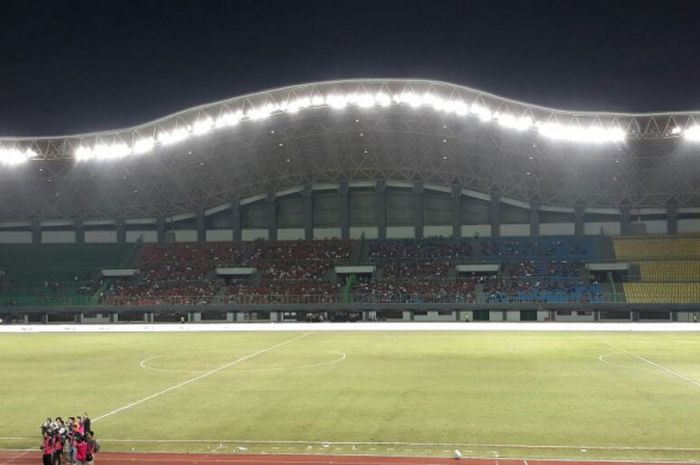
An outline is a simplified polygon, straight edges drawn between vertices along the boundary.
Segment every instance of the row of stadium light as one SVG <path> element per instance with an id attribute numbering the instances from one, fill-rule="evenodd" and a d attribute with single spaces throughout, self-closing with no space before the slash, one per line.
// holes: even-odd
<path id="1" fill-rule="evenodd" d="M 244 111 L 228 112 L 215 119 L 208 117 L 200 119 L 189 125 L 156 132 L 155 136 L 136 139 L 131 146 L 124 142 L 100 143 L 90 146 L 81 146 L 76 149 L 74 155 L 77 161 L 102 160 L 112 160 L 134 155 L 140 155 L 152 152 L 156 147 L 172 145 L 190 138 L 205 135 L 212 131 L 237 125 L 241 121 L 253 121 L 266 119 L 276 114 L 295 114 L 301 110 L 325 107 L 338 110 L 351 106 L 366 109 L 376 107 L 388 107 L 392 105 L 405 105 L 414 108 L 428 107 L 437 112 L 464 117 L 476 118 L 483 122 L 494 122 L 502 127 L 518 131 L 534 130 L 543 137 L 555 140 L 586 143 L 610 143 L 624 141 L 626 134 L 621 128 L 613 127 L 570 125 L 553 122 L 538 121 L 529 116 L 516 116 L 512 114 L 495 112 L 478 103 L 469 104 L 461 100 L 450 100 L 431 93 L 421 95 L 413 92 L 405 92 L 392 95 L 382 92 L 374 94 L 368 93 L 336 94 L 300 98 L 279 104 L 270 103 Z M 0 163 L 8 165 L 17 165 L 38 155 L 32 149 L 4 148 L 0 147 Z M 674 134 L 682 134 L 687 140 L 700 141 L 700 126 L 694 126 L 682 131 L 679 127 L 673 130 Z"/>
<path id="2" fill-rule="evenodd" d="M 209 117 L 199 120 L 188 126 L 182 126 L 169 131 L 158 132 L 156 136 L 137 140 L 131 147 L 125 143 L 97 144 L 91 147 L 81 146 L 74 152 L 77 161 L 106 160 L 147 153 L 159 146 L 165 146 L 180 142 L 194 136 L 201 136 L 217 129 L 234 126 L 245 120 L 253 121 L 266 119 L 276 114 L 294 114 L 304 109 L 326 107 L 338 110 L 351 106 L 361 108 L 386 107 L 393 105 L 406 105 L 414 108 L 427 107 L 435 111 L 462 117 L 475 117 L 484 122 L 494 121 L 500 126 L 519 131 L 535 129 L 546 138 L 566 141 L 595 143 L 616 142 L 623 141 L 625 137 L 624 131 L 618 128 L 606 128 L 599 126 L 575 126 L 549 122 L 541 123 L 528 116 L 518 117 L 511 114 L 494 112 L 479 103 L 468 104 L 460 100 L 446 100 L 434 94 L 421 95 L 411 92 L 392 95 L 381 92 L 374 94 L 367 93 L 337 94 L 301 98 L 278 104 L 270 103 L 244 111 L 226 113 L 216 119 Z"/>

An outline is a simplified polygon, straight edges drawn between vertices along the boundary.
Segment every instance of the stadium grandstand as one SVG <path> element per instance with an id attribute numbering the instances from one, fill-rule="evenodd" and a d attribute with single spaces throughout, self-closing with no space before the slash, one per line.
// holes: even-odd
<path id="1" fill-rule="evenodd" d="M 697 321 L 700 304 L 700 174 L 697 163 L 700 135 L 696 113 L 625 114 L 566 111 L 519 102 L 450 83 L 424 80 L 369 80 L 357 79 L 288 86 L 196 107 L 134 127 L 105 132 L 52 137 L 0 138 L 0 315 L 5 323 L 299 320 L 574 321 Z"/>

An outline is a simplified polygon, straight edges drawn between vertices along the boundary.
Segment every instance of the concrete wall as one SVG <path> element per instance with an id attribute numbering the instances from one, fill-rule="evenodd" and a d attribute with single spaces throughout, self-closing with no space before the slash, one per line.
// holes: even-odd
<path id="1" fill-rule="evenodd" d="M 577 311 L 573 310 L 570 315 L 558 314 L 556 311 L 554 317 L 555 321 L 561 321 L 565 322 L 570 321 L 594 321 L 594 316 L 592 311 L 590 315 L 583 315 L 583 311 Z"/>
<path id="2" fill-rule="evenodd" d="M 411 239 L 415 238 L 415 226 L 388 226 L 386 231 L 386 235 L 387 239 Z"/>
<path id="3" fill-rule="evenodd" d="M 461 237 L 468 238 L 476 236 L 483 237 L 491 237 L 491 225 L 461 225 Z"/>
<path id="4" fill-rule="evenodd" d="M 109 313 L 98 313 L 93 317 L 84 317 L 83 319 L 83 323 L 86 324 L 105 324 L 110 323 Z"/>
<path id="5" fill-rule="evenodd" d="M 277 239 L 281 241 L 298 240 L 305 240 L 305 228 L 283 228 L 277 230 Z"/>
<path id="6" fill-rule="evenodd" d="M 89 231 L 85 231 L 85 243 L 117 243 L 117 235 L 116 231 L 110 231 L 106 230 L 102 231 L 98 230 L 92 231 L 87 230 Z"/>
<path id="7" fill-rule="evenodd" d="M 500 236 L 530 236 L 530 224 L 500 224 Z"/>
<path id="8" fill-rule="evenodd" d="M 601 230 L 604 235 L 619 235 L 621 232 L 620 222 L 586 222 L 584 225 L 584 234 L 589 235 L 601 235 Z"/>
<path id="9" fill-rule="evenodd" d="M 29 231 L 0 231 L 0 243 L 5 243 L 9 244 L 16 243 L 14 244 L 25 243 L 32 243 L 32 233 Z"/>
<path id="10" fill-rule="evenodd" d="M 647 221 L 642 221 L 646 228 L 646 232 L 649 234 L 667 234 L 668 230 L 667 229 L 667 220 L 649 220 Z"/>
<path id="11" fill-rule="evenodd" d="M 156 231 L 147 231 L 126 231 L 126 242 L 137 242 L 141 236 L 144 243 L 156 243 L 158 240 Z"/>
<path id="12" fill-rule="evenodd" d="M 350 229 L 350 239 L 360 239 L 363 233 L 364 233 L 366 239 L 378 239 L 378 227 L 366 226 L 367 227 L 351 226 Z"/>
<path id="13" fill-rule="evenodd" d="M 76 239 L 75 231 L 42 231 L 41 236 L 41 243 L 75 243 Z"/>
<path id="14" fill-rule="evenodd" d="M 244 241 L 253 241 L 258 239 L 262 239 L 267 240 L 269 237 L 269 233 L 268 229 L 243 229 L 241 233 L 242 239 Z"/>
<path id="15" fill-rule="evenodd" d="M 455 321 L 456 317 L 455 312 L 452 311 L 448 312 L 444 312 L 443 311 L 444 315 L 440 315 L 438 311 L 427 311 L 427 315 L 414 315 L 414 321 Z"/>
<path id="16" fill-rule="evenodd" d="M 197 242 L 197 230 L 175 230 L 175 242 Z"/>
<path id="17" fill-rule="evenodd" d="M 540 235 L 544 236 L 551 235 L 575 235 L 575 223 L 541 223 L 539 227 L 540 231 Z"/>
<path id="18" fill-rule="evenodd" d="M 212 230 L 206 230 L 206 242 L 224 242 L 233 241 L 233 231 L 230 229 L 216 229 Z"/>
<path id="19" fill-rule="evenodd" d="M 520 321 L 520 312 L 518 311 L 510 311 L 506 312 L 506 321 Z"/>
<path id="20" fill-rule="evenodd" d="M 314 239 L 338 239 L 342 237 L 342 233 L 340 228 L 314 228 L 313 235 Z"/>
<path id="21" fill-rule="evenodd" d="M 445 237 L 447 238 L 452 237 L 453 232 L 453 228 L 449 225 L 443 226 L 434 225 L 428 226 L 424 226 L 424 231 L 423 236 L 427 238 L 430 237 Z"/>
<path id="22" fill-rule="evenodd" d="M 689 233 L 700 232 L 700 219 L 678 219 L 678 233 Z"/>

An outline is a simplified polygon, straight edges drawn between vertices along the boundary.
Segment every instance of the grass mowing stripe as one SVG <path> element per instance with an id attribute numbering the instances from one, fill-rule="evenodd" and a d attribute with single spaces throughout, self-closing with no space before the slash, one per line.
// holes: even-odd
<path id="1" fill-rule="evenodd" d="M 605 344 L 614 349 L 618 350 L 634 357 L 661 370 L 686 381 L 696 386 L 696 387 L 700 387 L 700 382 L 697 381 L 683 374 L 666 367 L 641 356 L 637 354 L 616 346 L 609 343 L 605 342 Z"/>
<path id="2" fill-rule="evenodd" d="M 167 393 L 207 377 L 219 372 L 237 364 L 273 350 L 293 342 L 297 340 L 312 334 L 312 332 L 308 332 L 301 335 L 264 349 L 258 351 L 240 358 L 214 369 L 192 378 L 160 391 L 141 399 L 106 413 L 95 418 L 91 421 L 96 422 L 108 417 L 129 409 Z"/>

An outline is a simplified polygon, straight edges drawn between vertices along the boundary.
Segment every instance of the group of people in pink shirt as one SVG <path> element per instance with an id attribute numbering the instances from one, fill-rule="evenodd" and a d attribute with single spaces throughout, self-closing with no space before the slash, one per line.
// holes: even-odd
<path id="1" fill-rule="evenodd" d="M 43 465 L 61 465 L 65 463 L 73 465 L 94 465 L 94 456 L 100 449 L 100 444 L 91 428 L 91 421 L 86 412 L 83 416 L 71 417 L 64 421 L 61 417 L 56 417 L 54 421 L 48 417 L 41 426 L 41 430 L 43 438 L 41 446 Z"/>

